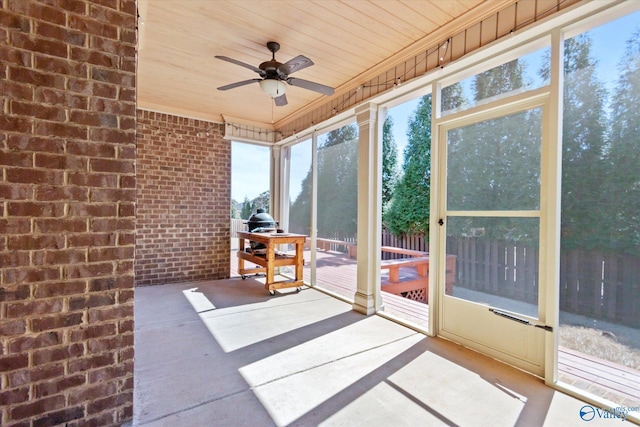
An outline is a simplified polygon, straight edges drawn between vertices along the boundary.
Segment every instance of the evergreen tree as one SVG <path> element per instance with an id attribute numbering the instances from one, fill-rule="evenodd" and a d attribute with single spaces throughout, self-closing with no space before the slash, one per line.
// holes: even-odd
<path id="1" fill-rule="evenodd" d="M 358 133 L 356 125 L 350 124 L 328 133 L 324 142 L 318 149 L 318 201 L 318 235 L 325 237 L 338 237 L 355 236 L 357 228 L 357 167 L 358 159 L 357 155 Z"/>
<path id="2" fill-rule="evenodd" d="M 265 191 L 258 196 L 254 199 L 252 201 L 252 209 L 254 213 L 258 210 L 256 209 L 262 208 L 265 212 L 269 213 L 270 193 L 269 191 Z"/>
<path id="3" fill-rule="evenodd" d="M 625 54 L 619 65 L 619 78 L 616 85 L 611 106 L 611 139 L 607 157 L 611 165 L 611 172 L 606 182 L 607 208 L 602 220 L 611 224 L 610 232 L 606 233 L 610 240 L 609 245 L 614 249 L 621 250 L 640 256 L 640 111 L 638 107 L 640 103 L 640 28 L 632 36 L 627 42 Z"/>
<path id="4" fill-rule="evenodd" d="M 383 144 L 382 175 L 382 211 L 383 221 L 394 191 L 398 181 L 399 177 L 397 161 L 397 146 L 392 132 L 393 124 L 393 117 L 387 116 L 383 125 L 383 134 L 382 138 Z"/>
<path id="5" fill-rule="evenodd" d="M 404 152 L 403 175 L 396 188 L 385 218 L 384 226 L 396 235 L 415 233 L 428 233 L 430 197 L 431 147 L 431 95 L 426 95 L 420 101 L 414 113 L 409 120 L 409 128 L 407 132 L 408 142 Z"/>
<path id="6" fill-rule="evenodd" d="M 541 125 L 541 112 L 539 108 L 484 121 L 450 131 L 447 136 L 447 208 L 453 210 L 534 210 L 539 208 Z M 486 238 L 537 239 L 537 229 L 532 222 L 503 218 L 481 217 L 464 221 L 460 219 L 449 224 L 448 234 L 475 234 L 474 230 L 481 230 Z M 524 67 L 518 59 L 479 74 L 475 77 L 472 85 L 475 101 L 483 100 L 521 88 L 524 80 Z"/>
<path id="7" fill-rule="evenodd" d="M 605 212 L 609 210 L 604 201 L 605 164 L 603 158 L 607 138 L 607 124 L 605 107 L 607 94 L 603 84 L 597 78 L 595 71 L 596 62 L 591 56 L 592 41 L 587 33 L 565 40 L 564 49 L 564 72 L 562 156 L 562 211 L 561 224 L 562 244 L 564 248 L 590 248 L 602 246 L 609 233 L 606 229 L 608 221 Z M 541 72 L 542 78 L 548 78 L 550 61 L 546 60 Z"/>
<path id="8" fill-rule="evenodd" d="M 254 208 L 252 203 L 248 198 L 246 195 L 245 197 L 240 214 L 242 219 L 247 220 L 248 220 L 254 211 Z"/>
<path id="9" fill-rule="evenodd" d="M 240 217 L 240 213 L 237 208 L 238 202 L 233 199 L 231 199 L 230 212 L 230 218 L 235 219 L 241 218 Z"/>
<path id="10" fill-rule="evenodd" d="M 318 235 L 324 237 L 355 237 L 357 227 L 357 154 L 358 132 L 357 127 L 352 124 L 340 128 L 328 133 L 318 148 L 317 188 L 318 230 Z M 290 214 L 290 228 L 302 231 L 310 229 L 311 184 L 311 168 L 301 183 L 302 189 L 296 200 L 291 203 Z"/>

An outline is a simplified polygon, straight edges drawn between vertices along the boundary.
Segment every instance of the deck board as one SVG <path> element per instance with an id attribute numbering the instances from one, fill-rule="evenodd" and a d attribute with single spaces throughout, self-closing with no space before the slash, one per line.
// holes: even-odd
<path id="1" fill-rule="evenodd" d="M 640 372 L 636 370 L 587 355 L 578 351 L 560 347 L 558 358 L 558 373 L 561 381 L 626 406 L 636 406 L 640 400 Z M 356 260 L 348 258 L 344 253 L 317 251 L 317 282 L 315 286 L 321 287 L 352 301 L 356 288 L 357 267 Z M 384 312 L 426 331 L 428 324 L 429 305 L 382 291 Z M 310 253 L 305 251 L 304 281 L 310 283 Z M 415 269 L 401 268 L 401 280 L 410 280 L 416 277 Z M 231 255 L 231 277 L 237 276 L 237 257 L 234 250 Z M 382 270 L 381 275 L 382 280 L 388 279 L 388 271 Z"/>

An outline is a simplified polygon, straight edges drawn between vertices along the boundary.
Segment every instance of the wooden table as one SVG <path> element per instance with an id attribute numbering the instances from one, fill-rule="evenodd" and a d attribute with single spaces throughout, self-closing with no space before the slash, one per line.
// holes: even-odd
<path id="1" fill-rule="evenodd" d="M 303 279 L 303 268 L 304 262 L 303 253 L 306 236 L 299 234 L 267 232 L 269 233 L 255 233 L 240 231 L 236 232 L 239 238 L 238 265 L 238 271 L 244 280 L 248 274 L 261 273 L 266 273 L 266 280 L 265 287 L 271 295 L 275 295 L 275 290 L 285 288 L 294 287 L 298 288 L 304 284 Z M 283 266 L 295 266 L 295 278 L 291 280 L 274 281 L 274 268 Z M 266 247 L 266 252 L 263 256 L 245 251 L 245 241 L 247 240 L 264 244 Z M 295 253 L 290 255 L 276 252 L 276 246 L 282 244 L 295 244 Z M 261 267 L 245 269 L 244 262 L 246 260 Z"/>

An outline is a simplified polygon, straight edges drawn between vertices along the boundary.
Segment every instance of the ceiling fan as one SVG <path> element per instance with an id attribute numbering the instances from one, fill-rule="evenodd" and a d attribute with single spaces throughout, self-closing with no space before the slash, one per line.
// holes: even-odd
<path id="1" fill-rule="evenodd" d="M 267 43 L 267 47 L 272 53 L 272 60 L 261 63 L 258 68 L 242 62 L 225 56 L 216 56 L 214 57 L 249 69 L 259 74 L 261 78 L 246 80 L 219 87 L 217 89 L 222 91 L 258 82 L 263 92 L 273 98 L 276 106 L 282 106 L 287 105 L 286 92 L 287 85 L 295 86 L 314 91 L 326 95 L 333 95 L 334 89 L 328 86 L 302 79 L 290 77 L 290 74 L 315 64 L 310 59 L 302 55 L 299 55 L 283 64 L 275 60 L 275 54 L 280 48 L 279 43 L 271 41 Z"/>

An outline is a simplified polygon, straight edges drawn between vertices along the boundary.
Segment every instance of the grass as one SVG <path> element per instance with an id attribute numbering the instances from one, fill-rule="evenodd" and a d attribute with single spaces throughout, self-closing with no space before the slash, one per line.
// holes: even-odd
<path id="1" fill-rule="evenodd" d="M 559 341 L 559 345 L 565 347 L 599 358 L 619 364 L 633 369 L 640 370 L 640 349 L 634 345 L 630 345 L 622 342 L 627 341 L 633 343 L 635 340 L 629 340 L 622 336 L 617 336 L 612 333 L 582 326 L 562 325 L 560 328 Z"/>

